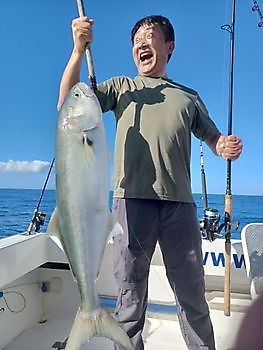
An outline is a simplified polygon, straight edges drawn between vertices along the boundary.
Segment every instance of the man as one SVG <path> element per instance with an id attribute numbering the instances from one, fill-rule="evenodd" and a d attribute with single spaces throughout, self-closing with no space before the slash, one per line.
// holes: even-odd
<path id="1" fill-rule="evenodd" d="M 133 57 L 138 73 L 137 78 L 116 77 L 99 84 L 96 92 L 103 111 L 113 110 L 116 117 L 116 136 L 114 166 L 114 194 L 113 211 L 124 230 L 124 234 L 114 239 L 114 272 L 119 289 L 119 294 L 115 312 L 115 316 L 130 337 L 137 350 L 144 349 L 141 335 L 144 325 L 147 300 L 149 266 L 157 241 L 161 248 L 169 282 L 174 292 L 178 307 L 178 316 L 185 341 L 189 349 L 215 349 L 214 336 L 204 292 L 204 282 L 200 234 L 195 205 L 192 198 L 190 180 L 190 162 L 191 132 L 200 139 L 204 140 L 216 155 L 233 160 L 239 157 L 242 150 L 242 142 L 238 136 L 222 136 L 211 119 L 197 92 L 174 82 L 167 77 L 166 70 L 167 63 L 174 49 L 174 30 L 168 19 L 161 16 L 149 16 L 137 22 L 131 32 Z M 92 41 L 92 20 L 85 17 L 73 20 L 72 25 L 74 48 L 62 78 L 58 107 L 59 109 L 67 92 L 79 79 L 80 67 L 86 45 Z"/>
<path id="2" fill-rule="evenodd" d="M 261 350 L 263 346 L 262 322 L 263 308 L 263 294 L 257 296 L 257 297 L 250 306 L 247 311 L 240 325 L 236 336 L 235 345 L 232 350 L 248 350 L 246 349 L 255 350 Z"/>

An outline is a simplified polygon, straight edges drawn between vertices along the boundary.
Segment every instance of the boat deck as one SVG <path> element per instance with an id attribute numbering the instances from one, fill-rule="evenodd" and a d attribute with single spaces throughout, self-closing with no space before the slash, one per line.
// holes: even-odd
<path id="1" fill-rule="evenodd" d="M 35 325 L 17 337 L 7 346 L 2 350 L 32 350 L 63 349 L 64 347 L 55 347 L 56 342 L 63 343 L 68 335 L 73 323 L 75 314 L 71 318 L 57 318 L 49 319 L 44 323 Z M 187 348 L 182 337 L 178 320 L 174 313 L 168 312 L 159 313 L 151 310 L 147 314 L 143 336 L 145 345 L 145 350 L 169 350 L 173 348 L 179 350 L 186 350 Z M 233 345 L 238 327 L 250 302 L 247 296 L 243 295 L 234 295 L 232 298 L 232 309 L 230 318 L 225 316 L 222 310 L 222 295 L 217 295 L 210 294 L 208 296 L 212 321 L 214 325 L 217 349 L 220 350 L 229 350 Z M 90 343 L 82 346 L 81 350 L 87 349 L 90 350 L 108 350 L 113 349 L 113 344 L 110 340 L 103 338 L 93 338 Z"/>
<path id="2" fill-rule="evenodd" d="M 0 307 L 3 311 L 0 315 L 0 350 L 41 350 L 64 349 L 63 343 L 67 337 L 73 324 L 76 312 L 80 302 L 80 297 L 77 285 L 74 281 L 65 255 L 56 239 L 42 234 L 32 236 L 7 238 L 0 243 L 0 289 L 6 294 L 8 302 L 13 309 L 22 311 L 14 313 L 7 309 L 4 299 L 0 298 Z M 213 291 L 207 292 L 206 297 L 209 304 L 216 340 L 217 350 L 228 350 L 233 346 L 237 331 L 244 315 L 251 302 L 249 291 L 249 285 L 240 250 L 241 242 L 233 242 L 233 259 L 231 281 L 231 317 L 225 317 L 223 311 L 223 294 L 221 286 L 223 281 L 222 254 L 223 241 L 219 240 L 207 246 L 203 242 L 206 276 L 206 288 Z M 181 334 L 179 323 L 176 316 L 174 297 L 167 280 L 165 270 L 159 249 L 157 249 L 152 261 L 149 280 L 149 306 L 143 336 L 146 350 L 168 350 L 173 349 L 182 350 L 187 349 Z M 116 301 L 117 289 L 112 272 L 112 248 L 109 244 L 105 252 L 97 285 L 98 292 L 102 295 L 102 303 L 111 311 Z M 87 349 L 106 350 L 114 349 L 112 341 L 104 338 L 93 338 L 90 343 L 82 346 L 81 350 Z M 47 321 L 39 323 L 43 319 Z"/>

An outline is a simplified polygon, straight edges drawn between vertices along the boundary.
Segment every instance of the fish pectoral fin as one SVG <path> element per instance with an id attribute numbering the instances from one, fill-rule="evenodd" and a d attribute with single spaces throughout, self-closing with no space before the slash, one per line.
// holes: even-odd
<path id="1" fill-rule="evenodd" d="M 96 310 L 91 314 L 86 314 L 79 308 L 77 315 L 69 336 L 65 350 L 74 350 L 79 349 L 81 345 L 89 342 L 93 336 L 104 337 L 108 338 L 117 343 L 121 345 L 128 350 L 135 350 L 132 344 L 130 339 L 126 333 L 106 310 L 103 308 Z"/>
<path id="2" fill-rule="evenodd" d="M 116 236 L 124 233 L 123 230 L 123 229 L 120 223 L 116 221 L 116 220 L 113 214 L 110 215 L 109 226 L 109 231 L 110 233 L 108 239 L 108 243 L 113 243 L 113 238 Z"/>
<path id="3" fill-rule="evenodd" d="M 94 159 L 94 155 L 93 146 L 92 148 L 93 143 L 88 137 L 88 135 L 84 135 L 83 138 L 83 143 L 85 156 L 87 160 L 88 164 L 90 162 L 93 157 Z"/>

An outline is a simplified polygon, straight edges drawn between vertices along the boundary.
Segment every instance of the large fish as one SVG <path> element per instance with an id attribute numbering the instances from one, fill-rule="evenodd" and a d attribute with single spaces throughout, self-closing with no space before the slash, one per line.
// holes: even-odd
<path id="1" fill-rule="evenodd" d="M 101 304 L 96 289 L 96 283 L 107 239 L 111 233 L 120 233 L 122 229 L 119 224 L 114 221 L 109 210 L 109 190 L 108 153 L 101 109 L 96 96 L 92 90 L 84 83 L 78 83 L 68 93 L 59 113 L 56 140 L 56 201 L 57 206 L 52 216 L 48 229 L 48 233 L 57 233 L 68 258 L 74 276 L 80 289 L 81 303 L 67 342 L 66 350 L 78 350 L 82 344 L 87 342 L 94 336 L 100 336 L 109 338 L 130 350 L 134 349 L 128 336 L 124 331 Z"/>

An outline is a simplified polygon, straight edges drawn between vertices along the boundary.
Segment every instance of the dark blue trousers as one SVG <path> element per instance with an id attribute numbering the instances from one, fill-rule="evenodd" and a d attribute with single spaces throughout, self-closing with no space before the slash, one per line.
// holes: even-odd
<path id="1" fill-rule="evenodd" d="M 113 204 L 113 212 L 117 220 L 123 226 L 124 234 L 114 237 L 114 273 L 119 289 L 119 293 L 115 313 L 116 318 L 132 340 L 136 350 L 144 350 L 142 337 L 148 298 L 148 278 L 151 259 L 158 240 L 161 249 L 168 279 L 176 299 L 178 312 L 178 316 L 183 336 L 189 349 L 203 349 L 215 350 L 214 336 L 207 303 L 205 299 L 205 289 L 200 234 L 195 203 L 186 203 L 156 200 L 138 199 L 127 199 L 115 198 Z M 120 345 L 115 345 L 115 349 L 124 350 Z"/>

